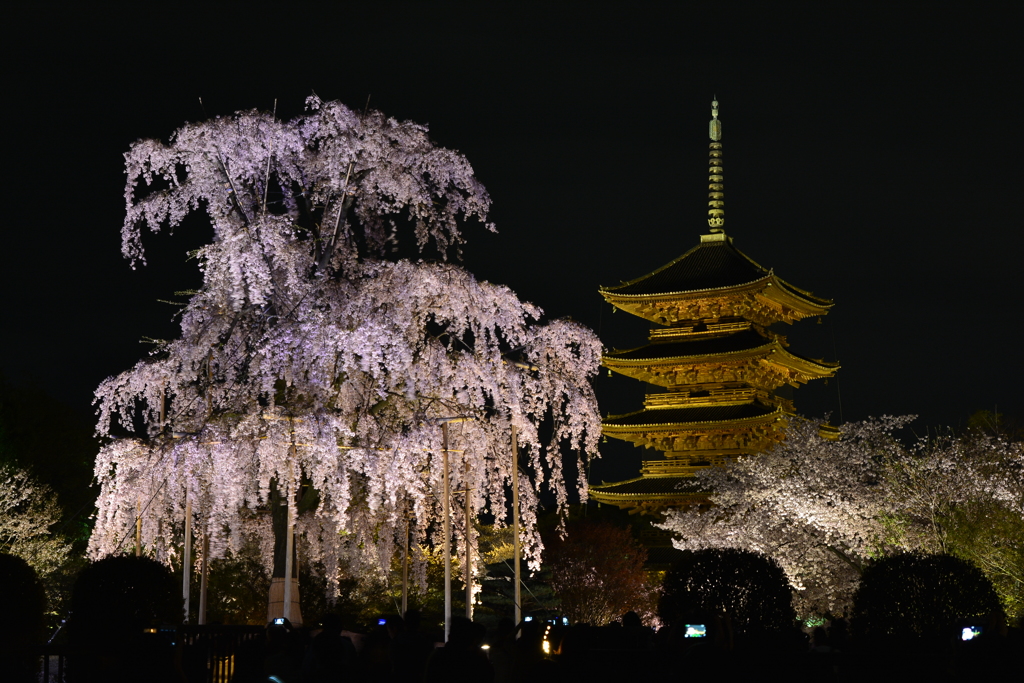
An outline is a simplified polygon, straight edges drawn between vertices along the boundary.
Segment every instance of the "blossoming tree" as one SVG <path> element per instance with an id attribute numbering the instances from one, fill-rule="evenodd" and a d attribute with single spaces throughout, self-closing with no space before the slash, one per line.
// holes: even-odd
<path id="1" fill-rule="evenodd" d="M 589 379 L 598 369 L 601 345 L 590 330 L 567 320 L 540 322 L 541 309 L 520 301 L 510 289 L 478 280 L 445 258 L 462 244 L 461 220 L 486 220 L 490 199 L 463 156 L 430 143 L 425 127 L 309 98 L 305 114 L 289 122 L 255 110 L 181 127 L 168 142 L 140 140 L 126 154 L 127 183 L 123 251 L 135 263 L 143 260 L 142 232 L 176 226 L 190 213 L 206 212 L 214 239 L 197 251 L 204 283 L 181 310 L 181 334 L 130 370 L 103 382 L 96 392 L 101 436 L 127 430 L 133 437 L 114 439 L 98 453 L 95 472 L 102 487 L 90 549 L 94 557 L 122 550 L 135 532 L 149 552 L 166 559 L 189 511 L 194 532 L 204 534 L 211 558 L 238 549 L 246 536 L 260 538 L 269 563 L 275 538 L 267 508 L 287 507 L 307 556 L 334 577 L 341 562 L 365 576 L 388 566 L 408 523 L 415 543 L 437 542 L 440 532 L 443 420 L 463 418 L 448 430 L 452 488 L 467 496 L 473 512 L 490 512 L 500 523 L 508 518 L 506 491 L 515 473 L 508 434 L 515 425 L 526 456 L 519 472 L 526 546 L 536 559 L 541 548 L 533 523 L 540 490 L 552 490 L 560 506 L 567 502 L 562 452 L 595 455 L 600 419 Z M 384 259 L 404 229 L 412 230 L 418 249 L 439 252 L 442 262 Z M 455 532 L 473 534 L 456 514 Z"/>
<path id="2" fill-rule="evenodd" d="M 901 548 L 929 553 L 946 553 L 968 560 L 984 572 L 996 589 L 1007 615 L 1018 620 L 1024 618 L 1024 444 L 1006 437 L 975 432 L 960 436 L 939 436 L 918 443 L 902 457 L 883 464 L 886 495 L 884 521 L 888 537 Z"/>
<path id="3" fill-rule="evenodd" d="M 1009 613 L 1019 613 L 1024 602 L 1024 547 L 1020 541 L 1024 508 L 1024 446 L 1001 438 L 974 435 L 924 439 L 905 446 L 893 433 L 912 419 L 908 417 L 885 417 L 844 425 L 839 441 L 826 440 L 818 434 L 819 421 L 792 421 L 785 441 L 765 454 L 742 459 L 729 468 L 710 468 L 700 474 L 711 494 L 711 508 L 678 510 L 667 517 L 665 527 L 676 533 L 675 545 L 681 548 L 732 547 L 762 552 L 778 560 L 796 591 L 797 611 L 803 615 L 842 614 L 848 609 L 867 559 L 899 551 L 946 552 L 973 561 L 994 582 Z"/>
<path id="4" fill-rule="evenodd" d="M 36 481 L 29 473 L 8 463 L 0 462 L 0 552 L 21 557 L 43 577 L 53 574 L 68 557 L 71 547 L 63 537 L 52 534 L 52 529 L 60 520 L 61 512 L 52 490 Z"/>
<path id="5" fill-rule="evenodd" d="M 820 422 L 793 420 L 788 428 L 786 440 L 765 454 L 744 458 L 728 468 L 710 468 L 699 473 L 706 490 L 712 491 L 710 508 L 679 510 L 667 516 L 665 527 L 676 534 L 675 546 L 683 549 L 736 548 L 761 552 L 778 560 L 796 591 L 796 607 L 799 614 L 841 613 L 851 598 L 864 563 L 885 541 L 881 515 L 885 498 L 880 472 L 880 460 L 896 455 L 901 448 L 892 432 L 907 422 L 907 418 L 882 418 L 843 426 L 843 438 L 833 442 L 818 435 Z"/>

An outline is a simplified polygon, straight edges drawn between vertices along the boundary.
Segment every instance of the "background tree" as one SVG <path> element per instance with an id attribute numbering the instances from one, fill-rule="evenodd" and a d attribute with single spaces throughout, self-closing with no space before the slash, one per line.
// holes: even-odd
<path id="1" fill-rule="evenodd" d="M 166 144 L 153 140 L 136 142 L 126 155 L 127 184 L 123 252 L 135 262 L 142 260 L 141 230 L 174 227 L 193 211 L 206 213 L 214 238 L 197 251 L 204 285 L 182 305 L 180 339 L 160 343 L 151 357 L 97 388 L 100 435 L 132 434 L 104 446 L 94 469 L 101 488 L 90 551 L 95 557 L 123 550 L 141 508 L 143 544 L 162 560 L 175 552 L 170 531 L 181 528 L 187 499 L 215 559 L 255 537 L 268 561 L 276 553 L 268 507 L 296 518 L 301 504 L 310 512 L 295 523 L 307 562 L 319 563 L 333 582 L 343 564 L 362 577 L 379 577 L 389 566 L 407 517 L 413 517 L 414 544 L 440 540 L 441 421 L 454 415 L 472 418 L 450 429 L 452 488 L 469 492 L 472 509 L 506 521 L 506 490 L 513 475 L 508 442 L 512 424 L 527 455 L 520 471 L 526 546 L 536 562 L 541 545 L 533 527 L 539 491 L 552 490 L 559 507 L 567 502 L 560 447 L 595 455 L 600 418 L 588 378 L 597 370 L 601 345 L 590 331 L 568 320 L 539 324 L 541 311 L 502 286 L 479 282 L 463 269 L 444 263 L 382 259 L 408 230 L 418 250 L 432 249 L 444 259 L 463 242 L 458 220 L 486 217 L 490 199 L 463 156 L 431 144 L 424 127 L 309 97 L 307 114 L 287 122 L 256 110 L 181 127 Z M 426 569 L 422 561 L 416 569 L 422 583 Z"/>
<path id="2" fill-rule="evenodd" d="M 921 439 L 904 446 L 894 432 L 911 418 L 883 418 L 844 425 L 838 442 L 819 437 L 815 421 L 792 421 L 785 442 L 767 453 L 742 459 L 728 468 L 712 468 L 700 474 L 711 492 L 712 508 L 676 511 L 668 516 L 665 527 L 678 534 L 675 544 L 680 548 L 739 547 L 769 554 L 782 565 L 797 593 L 797 608 L 802 616 L 844 613 L 849 608 L 861 572 L 871 558 L 897 552 L 951 553 L 977 564 L 996 586 L 1008 615 L 1019 616 L 1024 602 L 1024 451 L 1020 443 L 974 431 L 965 435 Z"/>
<path id="3" fill-rule="evenodd" d="M 669 626 L 682 627 L 688 623 L 706 623 L 716 616 L 727 615 L 734 633 L 745 634 L 778 631 L 791 627 L 795 619 L 789 583 L 779 564 L 766 555 L 745 550 L 710 548 L 686 552 L 665 575 L 658 607 L 659 615 Z"/>
<path id="4" fill-rule="evenodd" d="M 44 580 L 58 570 L 68 557 L 72 546 L 61 536 L 52 534 L 53 529 L 60 521 L 62 511 L 50 489 L 39 483 L 24 470 L 20 470 L 6 464 L 0 464 L 0 551 L 24 559 Z"/>
<path id="5" fill-rule="evenodd" d="M 973 429 L 963 436 L 943 436 L 920 441 L 900 457 L 885 461 L 883 470 L 886 490 L 884 523 L 891 543 L 905 550 L 955 555 L 980 568 L 996 588 L 1007 615 L 1016 620 L 1024 616 L 1024 447 L 1001 436 Z"/>
<path id="6" fill-rule="evenodd" d="M 682 549 L 739 548 L 769 555 L 781 565 L 796 591 L 797 610 L 803 617 L 815 614 L 840 614 L 847 608 L 865 562 L 885 546 L 882 514 L 885 497 L 880 468 L 881 460 L 897 455 L 902 448 L 892 433 L 910 419 L 886 417 L 842 426 L 843 439 L 834 441 L 822 438 L 817 431 L 821 422 L 792 420 L 784 442 L 766 453 L 744 458 L 727 468 L 710 468 L 699 473 L 704 489 L 712 492 L 710 509 L 689 508 L 668 514 L 664 527 L 676 533 L 675 546 Z"/>
<path id="7" fill-rule="evenodd" d="M 15 469 L 27 471 L 34 479 L 55 493 L 61 504 L 61 532 L 83 548 L 91 532 L 90 520 L 98 490 L 92 486 L 93 468 L 97 447 L 88 418 L 34 388 L 14 384 L 0 373 L 0 463 L 7 463 Z"/>
<path id="8" fill-rule="evenodd" d="M 552 586 L 559 601 L 561 611 L 573 622 L 601 626 L 617 620 L 628 611 L 636 611 L 647 624 L 654 619 L 658 588 L 652 584 L 644 567 L 647 557 L 646 549 L 633 538 L 629 528 L 622 528 L 606 522 L 575 520 L 567 525 L 564 535 L 554 534 L 547 542 L 544 561 L 551 571 Z"/>

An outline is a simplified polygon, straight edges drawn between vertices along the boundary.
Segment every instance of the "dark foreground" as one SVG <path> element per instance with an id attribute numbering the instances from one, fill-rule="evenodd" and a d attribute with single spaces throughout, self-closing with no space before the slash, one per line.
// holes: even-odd
<path id="1" fill-rule="evenodd" d="M 581 626 L 564 628 L 526 625 L 517 640 L 510 628 L 487 634 L 478 626 L 467 624 L 455 627 L 447 648 L 440 648 L 425 634 L 401 632 L 383 625 L 371 634 L 350 634 L 342 631 L 247 627 L 186 627 L 147 633 L 131 644 L 108 643 L 106 647 L 83 650 L 70 647 L 50 648 L 39 664 L 48 676 L 35 679 L 75 683 L 145 681 L 176 683 L 312 683 L 349 681 L 394 682 L 616 681 L 749 680 L 772 676 L 804 676 L 819 680 L 852 681 L 968 681 L 983 676 L 1016 677 L 1024 666 L 1024 640 L 1020 631 L 1011 629 L 964 642 L 955 637 L 930 640 L 887 638 L 857 642 L 839 631 L 830 638 L 826 632 L 774 634 L 746 638 L 710 633 L 704 638 L 685 638 L 680 631 Z"/>

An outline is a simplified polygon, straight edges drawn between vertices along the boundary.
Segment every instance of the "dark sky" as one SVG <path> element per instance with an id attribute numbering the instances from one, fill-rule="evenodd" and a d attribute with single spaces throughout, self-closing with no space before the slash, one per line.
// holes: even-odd
<path id="1" fill-rule="evenodd" d="M 470 226 L 465 264 L 482 278 L 507 284 L 554 316 L 572 316 L 596 329 L 609 347 L 642 345 L 647 325 L 601 303 L 596 288 L 643 275 L 689 249 L 706 230 L 707 125 L 711 95 L 718 94 L 724 128 L 727 231 L 741 250 L 791 283 L 837 301 L 823 326 L 807 321 L 791 330 L 794 351 L 843 363 L 839 380 L 797 392 L 799 411 L 849 420 L 880 414 L 920 413 L 920 426 L 956 425 L 980 407 L 1022 416 L 1020 348 L 1022 221 L 1022 13 L 1010 3 L 835 8 L 832 3 L 766 8 L 726 3 L 582 4 L 574 8 L 483 3 L 454 10 L 379 4 L 328 11 L 290 3 L 268 12 L 253 5 L 190 12 L 178 3 L 147 10 L 19 9 L 6 13 L 3 41 L 8 209 L 3 221 L 2 272 L 5 309 L 0 368 L 9 379 L 34 385 L 87 414 L 93 388 L 105 377 L 128 368 L 146 352 L 139 338 L 172 336 L 171 308 L 155 301 L 199 282 L 183 255 L 205 237 L 199 228 L 146 239 L 151 266 L 134 272 L 118 253 L 124 182 L 121 155 L 137 137 L 165 137 L 182 123 L 247 108 L 277 109 L 283 118 L 299 113 L 309 92 L 359 108 L 366 102 L 390 115 L 428 124 L 437 143 L 464 152 L 493 196 L 498 236 Z M 645 389 L 632 381 L 602 377 L 598 385 L 604 413 L 636 409 Z M 615 458 L 639 460 L 641 452 L 608 446 Z M 598 479 L 619 477 L 609 460 Z"/>

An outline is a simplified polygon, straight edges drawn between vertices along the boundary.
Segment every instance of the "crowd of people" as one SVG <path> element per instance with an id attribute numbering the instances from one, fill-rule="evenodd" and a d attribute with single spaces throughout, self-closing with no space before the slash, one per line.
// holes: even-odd
<path id="1" fill-rule="evenodd" d="M 525 620 L 518 625 L 506 617 L 492 630 L 462 617 L 453 618 L 447 643 L 438 642 L 443 636 L 422 631 L 418 612 L 411 611 L 404 616 L 383 617 L 377 627 L 365 635 L 344 631 L 340 618 L 329 614 L 315 629 L 293 629 L 287 624 L 269 624 L 264 638 L 253 641 L 250 652 L 238 652 L 234 681 L 269 683 L 338 683 L 345 681 L 455 683 L 501 683 L 536 680 L 622 681 L 640 677 L 674 680 L 683 672 L 696 676 L 713 676 L 720 680 L 744 679 L 754 674 L 807 674 L 830 680 L 859 680 L 885 672 L 910 676 L 926 673 L 936 680 L 951 680 L 965 673 L 1003 673 L 1019 659 L 1020 633 L 996 629 L 968 642 L 952 636 L 947 642 L 913 643 L 898 639 L 857 642 L 842 619 L 813 629 L 794 629 L 784 632 L 743 633 L 734 628 L 727 617 L 718 614 L 693 619 L 704 623 L 654 629 L 644 626 L 634 612 L 627 613 L 620 621 L 607 626 L 565 625 L 559 620 Z"/>

